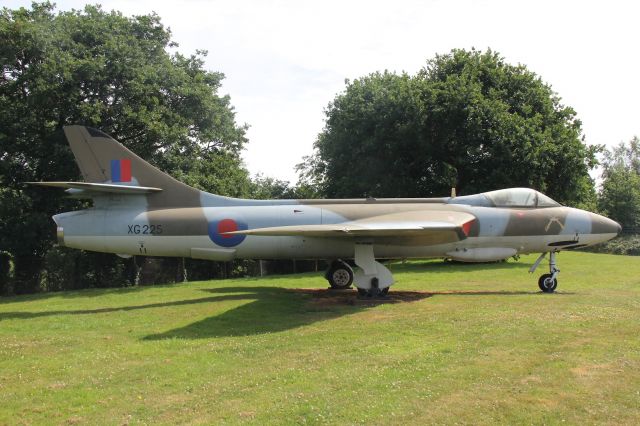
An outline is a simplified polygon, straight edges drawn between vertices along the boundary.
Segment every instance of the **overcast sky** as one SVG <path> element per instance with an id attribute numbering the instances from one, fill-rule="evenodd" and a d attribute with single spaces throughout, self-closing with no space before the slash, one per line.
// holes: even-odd
<path id="1" fill-rule="evenodd" d="M 250 124 L 247 149 L 243 156 L 250 172 L 296 182 L 295 165 L 312 152 L 312 144 L 323 127 L 325 106 L 344 88 L 345 79 L 354 79 L 378 70 L 403 71 L 413 74 L 437 53 L 446 53 L 455 48 L 493 49 L 503 55 L 510 64 L 522 63 L 540 76 L 579 114 L 587 144 L 614 145 L 640 134 L 639 36 L 637 30 L 640 7 L 636 1 L 442 1 L 438 0 L 406 1 L 247 1 L 165 0 L 119 1 L 104 0 L 100 2 L 105 10 L 116 9 L 128 15 L 156 12 L 171 30 L 181 52 L 188 55 L 198 49 L 209 50 L 206 68 L 226 74 L 221 93 L 230 95 L 238 123 Z M 59 10 L 82 8 L 86 1 L 62 0 L 56 2 Z M 11 8 L 30 5 L 30 1 L 4 0 L 1 5 Z"/>

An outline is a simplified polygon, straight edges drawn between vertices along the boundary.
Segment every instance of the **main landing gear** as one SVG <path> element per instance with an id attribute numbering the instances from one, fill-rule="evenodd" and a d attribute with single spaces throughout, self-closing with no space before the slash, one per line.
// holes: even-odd
<path id="1" fill-rule="evenodd" d="M 557 251 L 553 251 L 549 253 L 549 267 L 550 273 L 544 274 L 539 278 L 538 283 L 539 287 L 543 292 L 548 293 L 553 293 L 556 289 L 558 284 L 557 277 L 560 271 L 557 267 L 556 260 Z M 534 272 L 546 255 L 546 253 L 542 253 L 536 261 L 529 270 L 530 274 Z"/>
<path id="2" fill-rule="evenodd" d="M 332 262 L 329 268 L 325 273 L 325 277 L 329 282 L 331 289 L 340 290 L 348 289 L 352 284 L 354 277 L 353 271 L 350 265 L 339 259 Z"/>
<path id="3" fill-rule="evenodd" d="M 389 269 L 380 263 L 375 261 L 372 243 L 363 243 L 355 243 L 355 263 L 358 267 L 354 273 L 350 266 L 341 260 L 334 261 L 325 274 L 325 277 L 329 282 L 332 289 L 346 289 L 354 282 L 360 297 L 383 297 L 387 295 L 389 288 L 394 282 L 393 277 Z"/>

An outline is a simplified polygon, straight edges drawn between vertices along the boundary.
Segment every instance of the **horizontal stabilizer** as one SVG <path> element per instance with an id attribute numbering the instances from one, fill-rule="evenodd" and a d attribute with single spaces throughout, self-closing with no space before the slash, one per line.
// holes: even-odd
<path id="1" fill-rule="evenodd" d="M 80 190 L 88 192 L 101 193 L 109 193 L 125 195 L 139 195 L 160 192 L 161 188 L 126 185 L 107 184 L 82 182 L 26 182 L 29 184 L 41 186 L 45 186 L 63 188 L 75 190 Z"/>

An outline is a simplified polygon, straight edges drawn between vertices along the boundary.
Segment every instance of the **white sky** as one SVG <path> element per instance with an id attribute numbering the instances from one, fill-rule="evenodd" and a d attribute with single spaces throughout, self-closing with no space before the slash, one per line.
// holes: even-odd
<path id="1" fill-rule="evenodd" d="M 228 1 L 102 0 L 104 10 L 116 9 L 128 15 L 156 12 L 171 30 L 181 53 L 189 54 L 198 49 L 209 50 L 206 68 L 226 74 L 221 94 L 230 94 L 238 123 L 249 123 L 247 151 L 242 155 L 250 172 L 296 182 L 294 166 L 312 152 L 312 144 L 323 127 L 325 106 L 344 88 L 344 78 L 354 79 L 379 70 L 416 72 L 437 53 L 447 53 L 453 48 L 490 48 L 504 56 L 510 64 L 522 63 L 542 77 L 563 99 L 563 103 L 573 107 L 582 121 L 586 143 L 614 145 L 640 134 L 639 36 L 637 31 L 640 3 L 633 1 L 489 1 L 392 0 L 384 1 Z M 58 10 L 81 8 L 87 1 L 57 0 Z M 30 5 L 31 1 L 5 0 L 2 5 L 11 8 Z"/>

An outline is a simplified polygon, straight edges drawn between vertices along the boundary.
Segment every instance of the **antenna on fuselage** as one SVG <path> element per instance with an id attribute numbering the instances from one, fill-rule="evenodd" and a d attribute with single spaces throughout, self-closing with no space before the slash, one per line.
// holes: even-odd
<path id="1" fill-rule="evenodd" d="M 455 198 L 456 196 L 456 189 L 457 188 L 453 187 L 451 189 L 451 198 Z"/>

